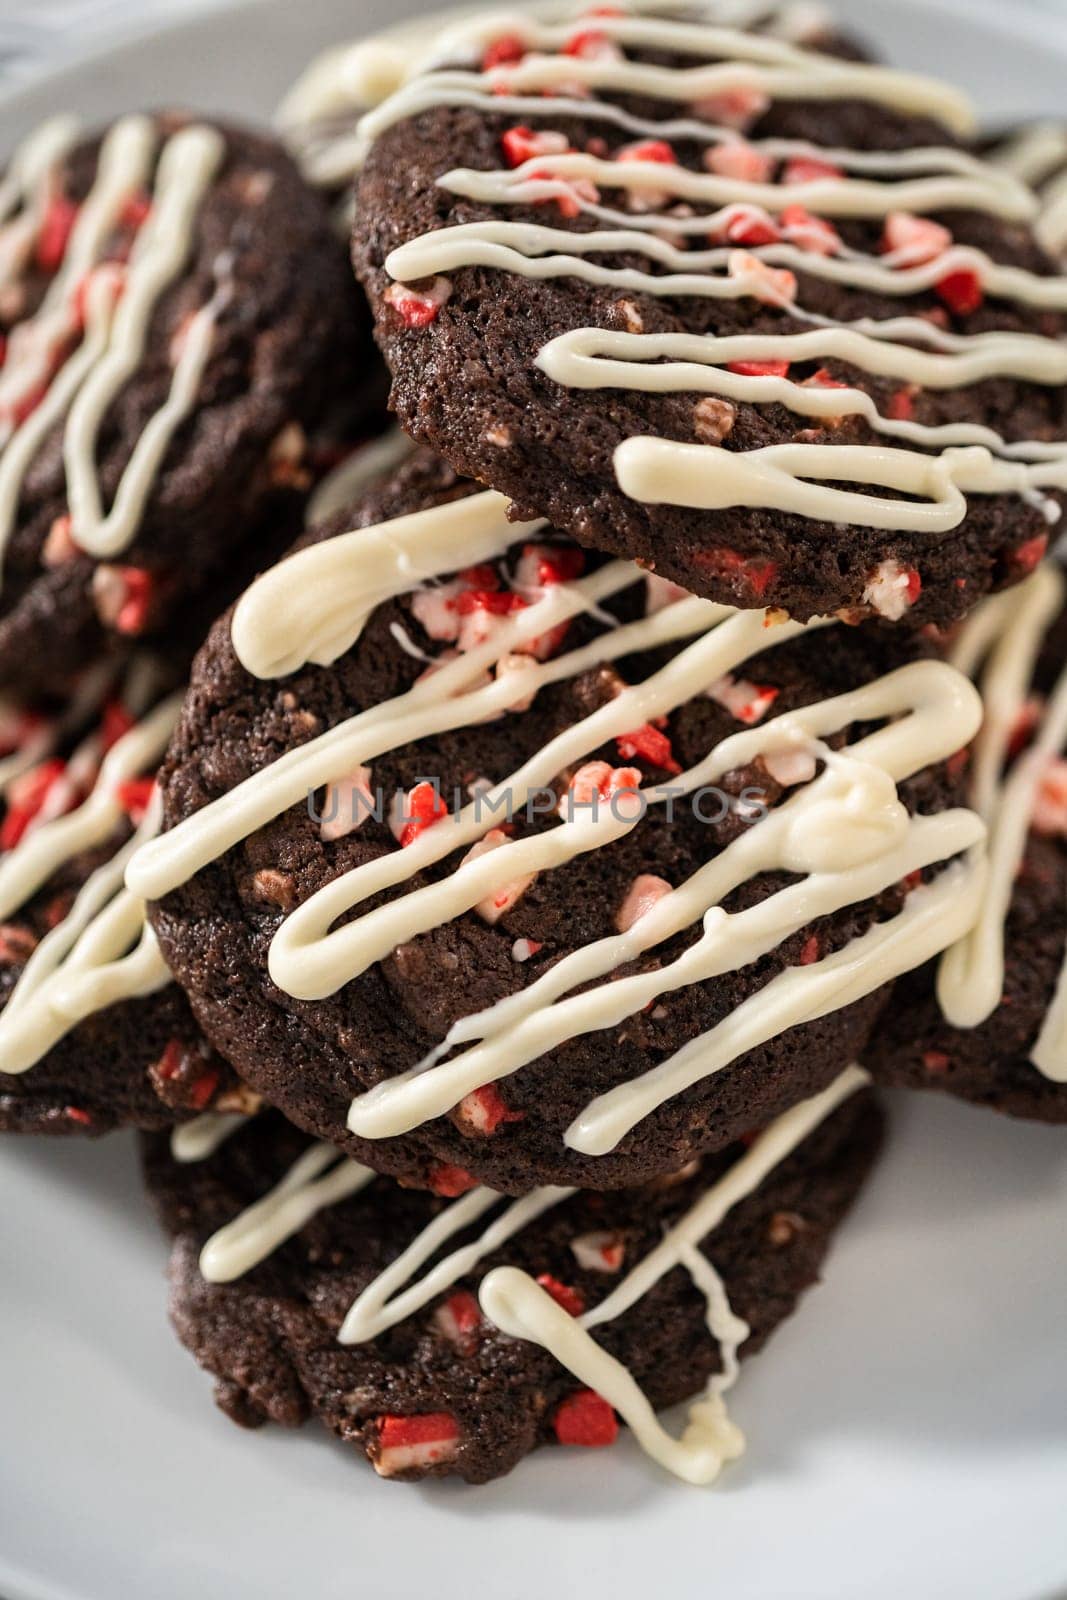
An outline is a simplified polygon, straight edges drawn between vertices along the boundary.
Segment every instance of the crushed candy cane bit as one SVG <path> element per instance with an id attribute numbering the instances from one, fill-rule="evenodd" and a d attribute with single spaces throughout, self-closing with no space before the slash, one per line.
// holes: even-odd
<path id="1" fill-rule="evenodd" d="M 390 284 L 382 297 L 396 312 L 404 324 L 410 329 L 423 329 L 433 323 L 451 296 L 452 285 L 450 280 L 442 276 L 431 278 L 427 287 L 417 291 L 408 285 L 397 283 Z"/>
<path id="2" fill-rule="evenodd" d="M 491 1136 L 501 1125 L 525 1120 L 525 1112 L 510 1109 L 494 1084 L 487 1084 L 465 1096 L 455 1109 L 462 1131 L 481 1136 Z"/>
<path id="3" fill-rule="evenodd" d="M 607 1231 L 595 1231 L 574 1238 L 571 1242 L 571 1249 L 579 1266 L 585 1270 L 613 1274 L 621 1269 L 625 1256 L 625 1246 L 619 1234 Z"/>
<path id="4" fill-rule="evenodd" d="M 618 1421 L 608 1401 L 591 1389 L 582 1389 L 567 1398 L 558 1408 L 553 1419 L 553 1427 L 559 1444 L 593 1448 L 610 1446 L 618 1436 Z"/>
<path id="5" fill-rule="evenodd" d="M 456 1290 L 435 1311 L 433 1321 L 437 1331 L 463 1354 L 468 1356 L 475 1349 L 484 1324 L 478 1301 L 472 1293 L 466 1290 Z"/>
<path id="6" fill-rule="evenodd" d="M 747 726 L 753 726 L 761 721 L 780 694 L 780 690 L 775 687 L 758 684 L 726 673 L 705 690 L 708 697 L 723 707 L 738 721 Z"/>
<path id="7" fill-rule="evenodd" d="M 401 814 L 391 819 L 392 830 L 400 845 L 405 848 L 412 844 L 424 831 L 448 815 L 447 805 L 435 786 L 427 781 L 415 785 L 404 798 Z"/>
<path id="8" fill-rule="evenodd" d="M 730 255 L 728 261 L 728 274 L 743 284 L 747 293 L 764 303 L 781 305 L 795 300 L 798 285 L 795 274 L 787 269 L 774 268 L 749 252 L 735 249 Z"/>
<path id="9" fill-rule="evenodd" d="M 433 1168 L 428 1177 L 429 1188 L 438 1195 L 447 1198 L 457 1198 L 478 1186 L 478 1180 L 467 1171 L 457 1165 L 443 1164 Z"/>
<path id="10" fill-rule="evenodd" d="M 1031 820 L 1035 832 L 1047 836 L 1067 837 L 1067 760 L 1062 757 L 1051 757 L 1043 771 L 1036 795 Z"/>
<path id="11" fill-rule="evenodd" d="M 681 768 L 673 755 L 670 737 L 657 726 L 647 723 L 632 732 L 617 737 L 615 741 L 621 760 L 628 761 L 642 759 L 672 774 L 680 773 Z"/>
<path id="12" fill-rule="evenodd" d="M 536 1282 L 565 1312 L 576 1318 L 582 1315 L 585 1309 L 584 1296 L 575 1288 L 562 1282 L 548 1273 L 537 1275 Z"/>
<path id="13" fill-rule="evenodd" d="M 515 879 L 498 887 L 476 904 L 474 909 L 484 921 L 494 924 L 515 905 L 534 881 L 537 875 L 529 874 Z M 502 828 L 492 828 L 466 852 L 461 861 L 462 866 L 508 843 L 507 835 Z"/>
<path id="14" fill-rule="evenodd" d="M 320 825 L 320 837 L 325 842 L 337 840 L 360 828 L 375 808 L 374 796 L 370 788 L 371 768 L 361 765 L 350 774 L 327 786 Z"/>
<path id="15" fill-rule="evenodd" d="M 615 927 L 619 933 L 625 934 L 657 903 L 672 892 L 672 886 L 661 877 L 651 874 L 640 874 L 633 881 L 615 915 Z"/>
<path id="16" fill-rule="evenodd" d="M 895 560 L 890 559 L 881 563 L 867 582 L 862 595 L 862 601 L 888 620 L 896 621 L 905 615 L 917 601 L 922 591 L 922 580 L 916 569 L 904 566 Z"/>
<path id="17" fill-rule="evenodd" d="M 371 1459 L 378 1476 L 389 1477 L 407 1471 L 422 1470 L 449 1462 L 458 1454 L 460 1431 L 456 1418 L 446 1411 L 412 1416 L 385 1415 L 377 1417 L 378 1449 Z"/>
<path id="18" fill-rule="evenodd" d="M 773 170 L 773 161 L 746 141 L 737 140 L 707 147 L 703 153 L 702 160 L 705 169 L 719 176 L 750 183 L 769 183 Z"/>

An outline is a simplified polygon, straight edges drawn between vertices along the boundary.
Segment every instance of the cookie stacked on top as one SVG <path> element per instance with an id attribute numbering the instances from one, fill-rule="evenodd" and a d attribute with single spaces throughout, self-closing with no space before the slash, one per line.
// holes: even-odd
<path id="1" fill-rule="evenodd" d="M 0 554 L 0 681 L 4 688 L 0 802 L 0 1127 L 14 1131 L 99 1133 L 122 1124 L 159 1129 L 215 1106 L 246 1108 L 255 1101 L 204 1039 L 145 926 L 143 906 L 122 889 L 124 861 L 160 823 L 152 779 L 178 713 L 190 661 L 214 615 L 292 542 L 313 484 L 360 435 L 382 392 L 365 315 L 325 204 L 274 138 L 166 111 L 125 115 L 94 134 L 64 115 L 30 134 L 14 152 L 0 192 Z"/>
<path id="2" fill-rule="evenodd" d="M 288 103 L 308 168 L 339 193 L 349 162 L 355 184 L 354 255 L 404 431 L 353 455 L 325 487 L 293 552 L 255 581 L 208 633 L 183 700 L 154 713 L 170 742 L 134 845 L 115 840 L 107 890 L 77 898 L 76 931 L 15 988 L 0 1026 L 19 1042 L 100 1008 L 184 999 L 208 1112 L 147 1146 L 147 1183 L 174 1243 L 172 1315 L 236 1421 L 294 1423 L 313 1413 L 389 1477 L 499 1475 L 540 1442 L 607 1445 L 624 1419 L 647 1452 L 681 1478 L 707 1483 L 743 1445 L 724 1403 L 739 1364 L 794 1307 L 877 1153 L 872 1077 L 938 1087 L 1024 1115 L 1067 1121 L 1067 817 L 1061 575 L 1045 558 L 1067 482 L 1062 322 L 1067 286 L 1033 236 L 1034 195 L 972 152 L 970 108 L 943 84 L 879 66 L 790 10 L 738 32 L 701 12 L 595 11 L 444 22 L 422 58 L 404 35 L 331 55 Z M 696 1395 L 680 1436 L 653 1409 Z M 95 792 L 121 802 L 106 760 Z"/>

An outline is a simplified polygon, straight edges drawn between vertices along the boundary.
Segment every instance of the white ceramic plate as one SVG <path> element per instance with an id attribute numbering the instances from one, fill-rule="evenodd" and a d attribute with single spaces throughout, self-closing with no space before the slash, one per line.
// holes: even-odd
<path id="1" fill-rule="evenodd" d="M 0 1155 L 0 1588 L 4 1600 L 409 1600 L 550 1600 L 555 1597 L 787 1600 L 1049 1600 L 1067 1595 L 1067 1139 L 1061 1131 L 1016 1125 L 939 1101 L 897 1100 L 891 1152 L 834 1250 L 827 1282 L 743 1375 L 732 1409 L 749 1436 L 750 1454 L 711 1491 L 685 1488 L 659 1474 L 627 1440 L 611 1452 L 543 1451 L 502 1482 L 474 1491 L 449 1483 L 413 1488 L 384 1483 L 317 1431 L 242 1434 L 212 1409 L 208 1382 L 173 1339 L 165 1318 L 164 1249 L 140 1196 L 133 1142 L 4 1142 Z M 254 0 L 111 51 L 0 101 L 0 146 L 60 105 L 98 116 L 165 99 L 238 114 L 267 115 L 297 69 L 321 46 L 416 10 L 416 1 Z M 1020 19 L 1017 0 L 997 6 L 856 0 L 840 9 L 903 64 L 942 68 L 977 94 L 990 119 L 1062 109 L 1067 62 L 1067 10 Z"/>

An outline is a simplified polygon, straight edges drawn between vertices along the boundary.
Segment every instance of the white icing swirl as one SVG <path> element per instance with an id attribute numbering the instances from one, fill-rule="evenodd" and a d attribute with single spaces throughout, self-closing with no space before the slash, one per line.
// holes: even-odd
<path id="1" fill-rule="evenodd" d="M 989 827 L 989 879 L 978 919 L 966 936 L 946 951 L 939 968 L 938 995 L 946 1019 L 958 1027 L 973 1028 L 988 1019 L 1003 997 L 1005 966 L 1005 925 L 1041 782 L 1052 760 L 1067 750 L 1067 669 L 1039 710 L 1032 743 L 1008 772 L 1012 741 L 1029 699 L 1037 659 L 1046 634 L 1067 601 L 1067 584 L 1057 567 L 1048 563 L 1016 589 L 986 601 L 965 624 L 952 654 L 957 667 L 975 676 L 984 665 L 980 681 L 985 715 L 974 753 L 973 803 Z M 1067 961 L 1054 998 L 1031 1054 L 1032 1063 L 1052 1081 L 1067 1083 Z"/>
<path id="2" fill-rule="evenodd" d="M 156 795 L 131 839 L 85 881 L 66 917 L 41 940 L 26 963 L 0 1015 L 0 1056 L 5 1074 L 21 1074 L 32 1067 L 79 1022 L 110 1005 L 156 991 L 171 981 L 152 931 L 145 924 L 144 903 L 123 888 L 123 872 L 134 851 L 158 830 L 160 807 Z M 14 849 L 0 859 L 0 919 L 12 916 L 65 864 L 107 842 L 125 814 L 119 795 L 122 783 L 157 766 L 178 716 L 182 695 L 176 693 L 163 702 L 115 743 L 104 759 L 91 794 L 79 807 L 28 832 Z"/>

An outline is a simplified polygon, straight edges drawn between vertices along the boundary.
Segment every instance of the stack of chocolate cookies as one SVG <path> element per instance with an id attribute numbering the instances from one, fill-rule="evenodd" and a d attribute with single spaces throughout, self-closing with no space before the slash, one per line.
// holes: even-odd
<path id="1" fill-rule="evenodd" d="M 172 1319 L 238 1423 L 322 1421 L 388 1477 L 499 1476 L 539 1443 L 607 1446 L 625 1421 L 649 1456 L 688 1482 L 710 1482 L 744 1444 L 725 1402 L 740 1365 L 795 1308 L 878 1153 L 877 1082 L 935 1089 L 1020 1116 L 1067 1123 L 1067 587 L 1051 550 L 1067 493 L 1067 283 L 1034 232 L 1040 204 L 1011 165 L 984 160 L 966 99 L 934 79 L 887 69 L 796 7 L 725 26 L 711 10 L 645 5 L 428 23 L 331 54 L 296 88 L 280 120 L 303 174 L 268 140 L 175 118 L 128 118 L 86 145 L 52 126 L 17 154 L 7 179 L 16 305 L 0 387 L 11 510 L 10 600 L 0 594 L 0 664 L 15 691 L 0 862 L 0 1126 L 26 1131 L 146 1130 L 147 1186 L 172 1241 Z M 361 444 L 384 390 L 366 335 L 368 306 L 398 428 Z M 26 394 L 53 318 L 60 333 L 25 416 L 4 391 Z M 27 662 L 4 642 L 31 627 L 59 645 Z M 655 1411 L 691 1400 L 681 1432 Z M 354 217 L 348 271 L 336 219 Z"/>

